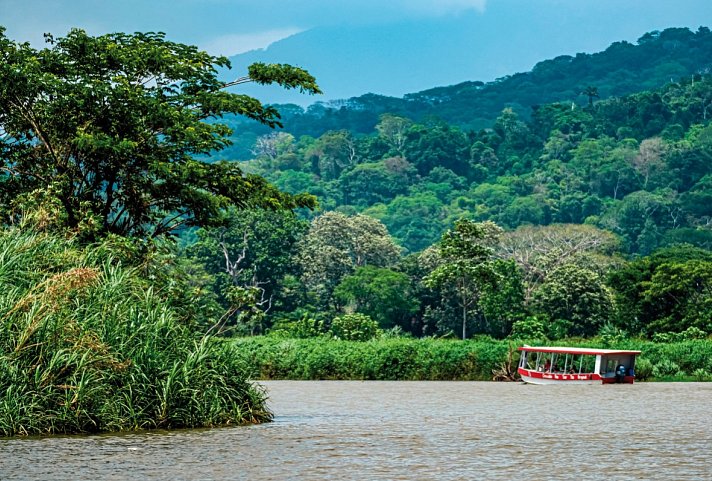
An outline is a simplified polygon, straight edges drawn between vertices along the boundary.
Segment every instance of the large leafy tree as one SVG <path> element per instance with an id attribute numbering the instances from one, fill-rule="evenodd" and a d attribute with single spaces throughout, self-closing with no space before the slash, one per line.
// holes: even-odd
<path id="1" fill-rule="evenodd" d="M 307 288 L 316 295 L 321 306 L 328 306 L 332 299 L 333 291 L 345 276 L 352 274 L 357 268 L 366 266 L 385 267 L 395 264 L 399 257 L 401 248 L 395 243 L 385 227 L 380 221 L 364 215 L 347 216 L 337 212 L 328 212 L 313 220 L 308 232 L 300 242 L 297 256 L 302 272 L 302 280 Z"/>
<path id="2" fill-rule="evenodd" d="M 597 266 L 601 272 L 606 272 L 615 261 L 611 256 L 617 251 L 619 242 L 614 234 L 589 225 L 555 224 L 547 226 L 522 226 L 513 231 L 504 234 L 498 246 L 498 256 L 505 259 L 513 260 L 522 271 L 526 301 L 530 300 L 533 293 L 547 278 L 553 271 L 566 264 L 575 264 L 581 266 Z"/>
<path id="3" fill-rule="evenodd" d="M 655 251 L 652 255 L 633 261 L 610 275 L 610 283 L 614 290 L 619 311 L 618 323 L 627 329 L 651 335 L 658 333 L 681 331 L 692 326 L 708 331 L 712 328 L 709 324 L 712 300 L 711 290 L 712 252 L 683 244 Z"/>
<path id="4" fill-rule="evenodd" d="M 613 298 L 609 289 L 605 286 L 602 276 L 591 270 L 575 264 L 566 264 L 559 267 L 550 274 L 545 282 L 535 293 L 535 302 L 541 312 L 547 316 L 552 323 L 563 322 L 567 324 L 567 332 L 558 333 L 565 335 L 592 336 L 608 321 L 613 317 Z"/>
<path id="5" fill-rule="evenodd" d="M 226 206 L 284 208 L 314 205 L 314 198 L 307 195 L 288 195 L 280 192 L 260 177 L 244 174 L 234 162 L 205 163 L 195 158 L 229 146 L 230 129 L 218 120 L 224 114 L 239 114 L 270 126 L 279 125 L 279 113 L 272 107 L 266 107 L 254 98 L 225 91 L 226 87 L 252 81 L 262 84 L 273 83 L 311 93 L 320 92 L 313 77 L 303 70 L 286 65 L 252 64 L 246 76 L 226 84 L 218 79 L 216 67 L 230 67 L 226 57 L 214 57 L 193 47 L 165 40 L 163 33 L 111 34 L 95 37 L 75 28 L 64 38 L 47 37 L 48 46 L 40 50 L 8 39 L 0 27 L 0 207 L 6 220 L 32 200 L 52 207 L 60 226 L 82 230 L 93 236 L 114 233 L 121 235 L 161 235 L 184 225 L 207 225 L 215 223 Z"/>

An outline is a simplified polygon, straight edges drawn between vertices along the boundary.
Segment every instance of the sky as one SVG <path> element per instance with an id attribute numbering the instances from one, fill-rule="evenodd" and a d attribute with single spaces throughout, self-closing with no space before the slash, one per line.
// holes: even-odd
<path id="1" fill-rule="evenodd" d="M 316 27 L 339 25 L 383 25 L 396 21 L 461 14 L 468 11 L 483 12 L 487 6 L 485 0 L 287 0 L 21 0 L 0 0 L 0 25 L 7 27 L 7 35 L 15 40 L 28 41 L 37 47 L 42 45 L 44 32 L 49 32 L 57 36 L 67 32 L 71 27 L 80 27 L 93 34 L 112 32 L 164 31 L 171 40 L 198 45 L 213 54 L 232 55 L 258 48 L 263 48 L 275 41 L 301 31 Z"/>
<path id="2" fill-rule="evenodd" d="M 322 99 L 346 98 L 369 92 L 397 96 L 433 87 L 473 80 L 489 81 L 501 76 L 531 69 L 536 62 L 564 54 L 601 51 L 616 40 L 634 41 L 646 32 L 675 26 L 695 29 L 701 25 L 712 27 L 712 0 L 280 0 L 0 0 L 0 25 L 6 26 L 8 38 L 18 41 L 28 41 L 35 47 L 43 47 L 43 32 L 61 36 L 73 27 L 80 27 L 95 35 L 112 32 L 163 31 L 169 40 L 196 45 L 214 55 L 238 56 L 232 63 L 245 69 L 242 60 L 290 63 L 306 67 L 315 74 L 326 94 Z"/>

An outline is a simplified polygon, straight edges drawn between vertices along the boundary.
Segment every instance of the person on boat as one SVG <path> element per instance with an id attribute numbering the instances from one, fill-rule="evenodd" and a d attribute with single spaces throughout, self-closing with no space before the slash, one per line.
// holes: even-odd
<path id="1" fill-rule="evenodd" d="M 621 383 L 626 375 L 627 368 L 622 364 L 620 364 L 616 369 L 615 373 L 616 381 Z"/>
<path id="2" fill-rule="evenodd" d="M 550 371 L 551 366 L 551 362 L 548 358 L 544 366 L 544 371 L 546 372 Z"/>

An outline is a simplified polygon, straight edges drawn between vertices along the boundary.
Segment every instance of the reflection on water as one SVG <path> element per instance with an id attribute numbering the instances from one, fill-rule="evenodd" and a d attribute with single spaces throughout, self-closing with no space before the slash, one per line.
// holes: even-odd
<path id="1" fill-rule="evenodd" d="M 709 411 L 712 401 L 712 383 L 660 383 L 601 386 L 535 386 L 510 383 L 442 382 L 303 382 L 267 381 L 276 422 L 258 426 L 117 435 L 0 440 L 0 479 L 120 480 L 125 479 L 190 480 L 333 480 L 420 480 L 521 479 L 712 480 L 712 433 Z"/>

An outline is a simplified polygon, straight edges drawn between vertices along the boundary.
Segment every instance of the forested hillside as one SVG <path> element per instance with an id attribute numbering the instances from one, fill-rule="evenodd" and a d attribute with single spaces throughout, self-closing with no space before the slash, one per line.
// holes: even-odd
<path id="1" fill-rule="evenodd" d="M 537 107 L 527 122 L 510 109 L 505 109 L 488 129 L 467 132 L 443 121 L 416 122 L 408 118 L 385 113 L 370 134 L 358 136 L 346 130 L 328 132 L 317 138 L 303 137 L 298 140 L 286 132 L 275 133 L 259 138 L 255 148 L 258 157 L 248 165 L 287 193 L 308 191 L 319 196 L 322 208 L 350 214 L 361 212 L 382 221 L 401 245 L 411 252 L 420 251 L 435 242 L 454 220 L 463 217 L 479 221 L 490 220 L 509 230 L 524 225 L 546 225 L 554 223 L 586 223 L 618 234 L 624 253 L 647 255 L 657 247 L 683 240 L 709 249 L 712 237 L 707 229 L 712 218 L 711 193 L 712 128 L 707 125 L 712 109 L 712 82 L 707 76 L 698 76 L 657 89 L 580 106 L 560 102 Z"/>
<path id="2" fill-rule="evenodd" d="M 294 105 L 279 105 L 287 131 L 298 138 L 302 135 L 319 136 L 327 131 L 345 129 L 355 134 L 366 134 L 372 131 L 384 112 L 407 117 L 419 123 L 429 118 L 436 118 L 466 130 L 490 127 L 503 109 L 509 107 L 523 119 L 529 119 L 534 106 L 555 102 L 566 102 L 584 106 L 594 100 L 622 96 L 645 90 L 654 90 L 685 77 L 709 72 L 712 67 L 712 34 L 708 28 L 700 27 L 695 33 L 686 28 L 670 28 L 663 31 L 646 33 L 634 44 L 624 41 L 614 43 L 604 51 L 592 54 L 579 53 L 575 56 L 564 55 L 538 63 L 530 72 L 518 73 L 486 83 L 475 81 L 431 89 L 397 98 L 371 94 L 340 101 L 314 104 L 307 109 Z M 236 118 L 231 122 L 236 132 L 236 145 L 222 152 L 221 157 L 245 159 L 250 157 L 250 149 L 256 137 L 269 132 L 266 128 L 242 118 Z"/>
<path id="3" fill-rule="evenodd" d="M 230 322 L 244 332 L 284 332 L 307 337 L 328 332 L 341 338 L 367 338 L 380 329 L 396 328 L 417 335 L 442 334 L 534 337 L 599 336 L 610 340 L 636 334 L 670 341 L 705 336 L 712 330 L 712 82 L 710 75 L 692 75 L 652 90 L 601 100 L 592 97 L 581 104 L 566 102 L 537 105 L 528 119 L 505 107 L 489 127 L 474 132 L 432 117 L 419 120 L 384 112 L 372 131 L 361 134 L 342 129 L 314 137 L 275 132 L 259 137 L 253 147 L 255 159 L 242 164 L 288 193 L 310 192 L 319 198 L 320 208 L 299 218 L 254 212 L 233 213 L 228 228 L 202 230 L 187 252 L 219 280 L 213 287 L 217 301 L 232 312 Z"/>

